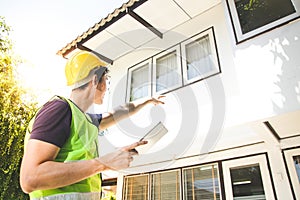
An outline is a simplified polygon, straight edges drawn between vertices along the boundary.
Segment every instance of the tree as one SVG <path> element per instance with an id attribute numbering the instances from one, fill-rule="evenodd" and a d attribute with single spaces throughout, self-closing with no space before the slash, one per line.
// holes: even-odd
<path id="1" fill-rule="evenodd" d="M 6 23 L 4 17 L 0 17 L 0 92 L 0 106 L 1 110 L 0 117 L 0 189 L 0 199 L 16 199 L 20 200 L 25 199 L 29 199 L 28 195 L 24 194 L 20 188 L 19 179 L 19 174 L 20 164 L 23 154 L 23 145 L 27 124 L 34 114 L 37 106 L 37 102 L 28 101 L 28 95 L 24 89 L 19 85 L 16 76 L 16 67 L 21 61 L 12 53 L 12 43 L 9 36 L 11 29 Z"/>

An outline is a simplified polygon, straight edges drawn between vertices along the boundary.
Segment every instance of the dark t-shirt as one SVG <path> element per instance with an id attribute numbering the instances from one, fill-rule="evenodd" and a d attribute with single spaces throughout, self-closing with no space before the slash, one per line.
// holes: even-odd
<path id="1" fill-rule="evenodd" d="M 32 130 L 30 135 L 30 139 L 35 139 L 47 142 L 55 145 L 61 148 L 64 144 L 70 135 L 70 128 L 72 116 L 71 110 L 69 104 L 65 101 L 61 99 L 56 99 L 46 103 L 37 114 L 35 121 L 33 125 Z M 98 127 L 102 118 L 102 114 L 88 114 L 91 116 L 93 123 Z"/>

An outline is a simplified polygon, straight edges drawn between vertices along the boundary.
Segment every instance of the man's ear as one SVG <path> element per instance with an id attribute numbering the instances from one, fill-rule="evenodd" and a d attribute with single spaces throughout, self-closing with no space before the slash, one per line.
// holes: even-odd
<path id="1" fill-rule="evenodd" d="M 105 91 L 105 84 L 103 82 L 99 82 L 98 87 L 97 88 L 101 91 Z"/>

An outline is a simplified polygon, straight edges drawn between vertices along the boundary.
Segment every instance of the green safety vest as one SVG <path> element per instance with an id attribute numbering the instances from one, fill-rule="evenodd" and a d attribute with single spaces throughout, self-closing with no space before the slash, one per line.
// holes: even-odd
<path id="1" fill-rule="evenodd" d="M 83 113 L 74 103 L 67 99 L 60 97 L 65 100 L 70 106 L 72 115 L 70 135 L 66 142 L 60 150 L 55 160 L 57 162 L 72 162 L 82 160 L 89 160 L 98 157 L 98 128 L 92 124 L 90 117 Z M 80 199 L 100 199 L 101 187 L 101 183 L 100 174 L 98 174 L 81 181 L 71 185 L 59 188 L 46 190 L 40 190 L 34 191 L 29 194 L 31 199 L 43 199 L 48 200 L 57 199 L 73 199 L 71 200 Z M 30 131 L 32 130 L 32 126 L 35 119 L 35 116 L 29 124 L 26 135 L 25 140 L 25 147 L 30 135 Z"/>

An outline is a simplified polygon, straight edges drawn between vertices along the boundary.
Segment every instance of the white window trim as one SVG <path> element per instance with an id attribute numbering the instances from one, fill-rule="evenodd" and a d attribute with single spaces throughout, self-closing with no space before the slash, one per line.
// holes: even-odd
<path id="1" fill-rule="evenodd" d="M 182 61 L 183 75 L 184 85 L 189 84 L 196 81 L 203 79 L 212 75 L 220 72 L 220 67 L 219 65 L 217 52 L 214 35 L 213 32 L 213 28 L 209 28 L 209 29 L 187 40 L 181 43 L 182 55 Z M 210 36 L 209 37 L 210 46 L 211 48 L 212 58 L 211 58 L 215 67 L 215 70 L 213 70 L 201 76 L 195 77 L 189 80 L 188 81 L 187 73 L 186 50 L 185 46 L 202 37 L 206 35 Z"/>
<path id="2" fill-rule="evenodd" d="M 167 92 L 173 90 L 182 86 L 182 74 L 181 70 L 180 45 L 177 45 L 172 48 L 166 50 L 160 53 L 153 57 L 153 75 L 152 79 L 153 87 L 153 95 L 159 95 Z M 179 76 L 179 83 L 175 85 L 172 87 L 164 89 L 160 91 L 156 92 L 156 60 L 172 52 L 175 51 L 176 53 L 177 68 L 177 72 Z"/>
<path id="3" fill-rule="evenodd" d="M 228 8 L 230 13 L 232 17 L 232 21 L 234 30 L 235 30 L 236 42 L 239 43 L 243 41 L 253 37 L 264 32 L 276 27 L 287 22 L 295 19 L 299 17 L 300 15 L 300 1 L 298 0 L 291 0 L 295 8 L 296 12 L 292 14 L 277 20 L 273 22 L 256 29 L 249 32 L 243 35 L 238 17 L 238 13 L 237 13 L 234 0 L 226 0 L 227 2 Z"/>
<path id="4" fill-rule="evenodd" d="M 284 151 L 284 155 L 286 160 L 288 171 L 288 172 L 290 175 L 291 180 L 293 188 L 294 188 L 294 192 L 296 196 L 296 199 L 300 199 L 300 184 L 298 178 L 298 176 L 296 170 L 294 166 L 293 156 L 295 156 L 300 155 L 300 148 L 297 149 L 287 150 Z"/>
<path id="5" fill-rule="evenodd" d="M 242 158 L 222 162 L 223 171 L 224 183 L 226 194 L 226 199 L 229 200 L 233 200 L 233 191 L 231 183 L 232 183 L 231 177 L 230 174 L 230 168 L 237 168 L 245 166 L 247 166 L 255 164 L 259 164 L 260 169 L 261 173 L 262 181 L 266 198 L 267 199 L 275 199 L 273 191 L 272 184 L 270 177 L 269 170 L 268 172 L 267 160 L 265 155 L 256 155 L 258 156 L 254 156 Z"/>
<path id="6" fill-rule="evenodd" d="M 145 60 L 138 64 L 128 69 L 127 89 L 126 96 L 126 102 L 130 102 L 131 86 L 132 71 L 136 70 L 142 67 L 147 64 L 148 64 L 148 81 L 149 79 L 148 88 L 148 95 L 144 97 L 139 99 L 140 100 L 142 100 L 151 97 L 152 91 L 152 89 L 151 84 L 152 86 L 151 80 L 152 82 L 151 73 L 151 68 L 152 58 L 148 58 L 150 59 Z"/>

